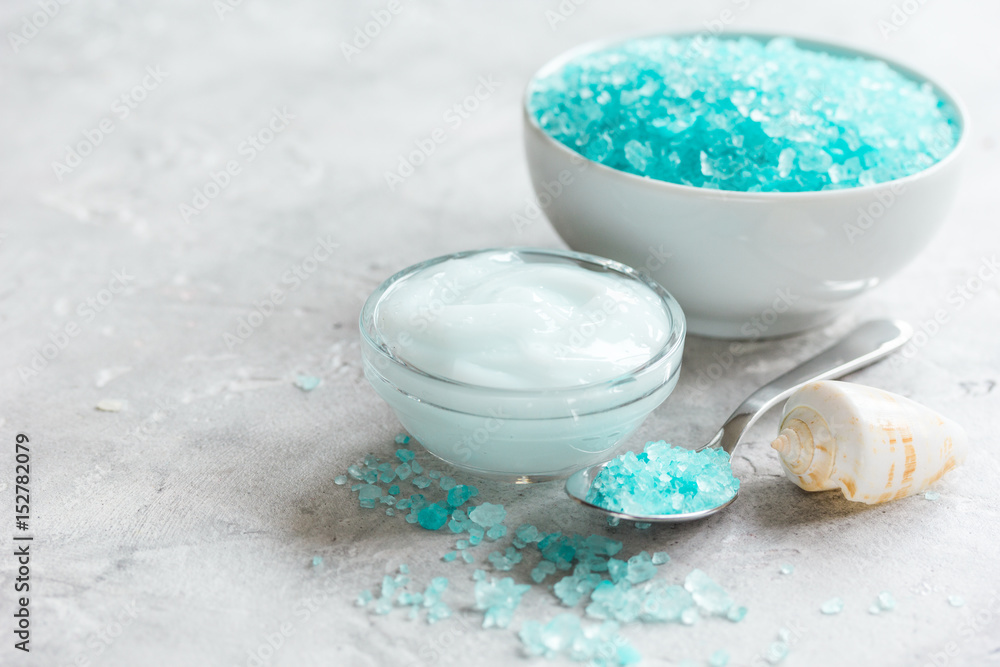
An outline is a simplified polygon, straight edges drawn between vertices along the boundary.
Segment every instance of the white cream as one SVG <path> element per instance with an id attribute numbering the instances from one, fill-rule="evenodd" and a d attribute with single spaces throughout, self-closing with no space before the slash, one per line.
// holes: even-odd
<path id="1" fill-rule="evenodd" d="M 670 334 L 671 322 L 659 295 L 645 285 L 615 273 L 592 271 L 573 263 L 533 262 L 515 252 L 500 251 L 447 260 L 429 267 L 394 285 L 379 301 L 374 318 L 392 355 L 423 372 L 477 386 L 512 389 L 547 389 L 585 385 L 621 377 L 643 365 L 662 350 Z"/>

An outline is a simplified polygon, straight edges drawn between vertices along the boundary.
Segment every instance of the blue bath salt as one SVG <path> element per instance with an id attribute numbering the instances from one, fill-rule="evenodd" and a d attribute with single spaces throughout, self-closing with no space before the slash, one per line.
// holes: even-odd
<path id="1" fill-rule="evenodd" d="M 586 500 L 608 510 L 637 515 L 663 515 L 696 512 L 716 507 L 730 500 L 739 489 L 739 481 L 732 475 L 728 455 L 721 449 L 707 449 L 697 452 L 678 447 L 660 441 L 648 443 L 642 453 L 628 452 L 612 460 L 604 467 L 591 484 Z"/>
<path id="2" fill-rule="evenodd" d="M 311 391 L 318 387 L 323 382 L 321 378 L 313 376 L 300 375 L 296 377 L 295 384 L 300 390 L 307 392 Z"/>
<path id="3" fill-rule="evenodd" d="M 559 614 L 547 623 L 531 620 L 525 621 L 522 625 L 519 636 L 528 654 L 552 659 L 562 657 L 581 662 L 609 667 L 613 665 L 622 666 L 633 665 L 640 662 L 641 656 L 635 648 L 622 636 L 618 633 L 618 624 L 612 621 L 608 621 L 588 631 L 574 614 Z"/>
<path id="4" fill-rule="evenodd" d="M 652 37 L 635 39 L 572 59 L 562 67 L 534 81 L 528 95 L 528 109 L 543 130 L 566 147 L 608 167 L 657 180 L 703 188 L 751 192 L 801 192 L 865 186 L 897 179 L 926 169 L 953 151 L 960 134 L 956 112 L 928 83 L 912 80 L 881 60 L 829 53 L 800 46 L 790 39 L 700 37 Z"/>
<path id="5" fill-rule="evenodd" d="M 424 528 L 430 530 L 438 530 L 446 524 L 449 518 L 449 514 L 446 508 L 437 503 L 434 503 L 420 510 L 418 514 L 418 523 Z"/>

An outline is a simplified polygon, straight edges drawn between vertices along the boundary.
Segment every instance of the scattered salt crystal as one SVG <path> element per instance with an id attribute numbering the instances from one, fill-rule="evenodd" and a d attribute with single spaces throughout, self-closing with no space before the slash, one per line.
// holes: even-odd
<path id="1" fill-rule="evenodd" d="M 965 600 L 960 596 L 953 595 L 948 597 L 948 602 L 951 606 L 956 607 L 961 607 L 965 605 Z"/>
<path id="2" fill-rule="evenodd" d="M 790 564 L 783 564 L 780 568 L 780 573 L 784 575 L 790 575 L 794 573 L 794 565 Z"/>
<path id="3" fill-rule="evenodd" d="M 334 478 L 334 483 L 338 485 L 344 485 L 347 483 L 348 479 L 346 475 L 339 475 Z"/>
<path id="4" fill-rule="evenodd" d="M 712 654 L 708 661 L 710 667 L 726 667 L 730 658 L 729 652 L 724 649 L 719 649 Z"/>
<path id="5" fill-rule="evenodd" d="M 294 384 L 303 391 L 308 392 L 312 391 L 320 385 L 322 381 L 319 377 L 304 375 L 300 375 L 296 377 Z"/>
<path id="6" fill-rule="evenodd" d="M 835 597 L 823 603 L 820 609 L 823 614 L 830 615 L 838 614 L 843 610 L 844 606 L 843 600 Z"/>
<path id="7" fill-rule="evenodd" d="M 124 407 L 124 401 L 116 399 L 102 399 L 96 403 L 95 408 L 100 411 L 109 412 L 120 412 Z"/>
<path id="8" fill-rule="evenodd" d="M 670 556 L 665 552 L 656 552 L 652 555 L 651 562 L 655 565 L 659 565 L 664 564 L 670 561 Z"/>
<path id="9" fill-rule="evenodd" d="M 527 584 L 519 585 L 514 583 L 513 578 L 507 577 L 499 580 L 493 578 L 478 580 L 474 587 L 474 593 L 476 608 L 485 611 L 483 624 L 484 628 L 495 627 L 504 628 L 508 627 L 512 619 L 513 613 L 520 603 L 521 597 L 532 587 Z"/>
<path id="10" fill-rule="evenodd" d="M 929 501 L 937 501 L 940 497 L 940 493 L 935 491 L 928 491 L 924 493 L 924 498 Z"/>
<path id="11" fill-rule="evenodd" d="M 897 604 L 893 596 L 887 590 L 882 592 L 877 595 L 877 603 L 880 609 L 884 611 L 894 610 Z"/>

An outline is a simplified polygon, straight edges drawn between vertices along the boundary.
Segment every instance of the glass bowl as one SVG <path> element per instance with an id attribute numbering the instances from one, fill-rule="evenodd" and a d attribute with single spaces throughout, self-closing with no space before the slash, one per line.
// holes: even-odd
<path id="1" fill-rule="evenodd" d="M 425 261 L 398 272 L 386 280 L 368 298 L 359 317 L 365 375 L 378 395 L 389 404 L 406 430 L 433 455 L 461 469 L 480 476 L 522 483 L 564 478 L 581 468 L 610 458 L 618 447 L 675 388 L 679 374 L 686 330 L 685 317 L 677 301 L 657 283 L 629 267 L 609 259 L 568 251 L 522 248 L 506 248 L 462 252 Z M 664 344 L 647 362 L 623 375 L 610 380 L 568 387 L 541 389 L 509 389 L 468 384 L 426 372 L 395 355 L 379 326 L 379 305 L 393 298 L 394 288 L 429 267 L 454 259 L 495 252 L 514 253 L 524 262 L 572 265 L 582 270 L 615 274 L 652 291 L 660 300 L 670 326 Z"/>

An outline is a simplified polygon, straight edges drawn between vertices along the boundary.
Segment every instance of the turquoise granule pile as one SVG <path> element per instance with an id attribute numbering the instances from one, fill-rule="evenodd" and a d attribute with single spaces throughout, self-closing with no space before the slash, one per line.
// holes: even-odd
<path id="1" fill-rule="evenodd" d="M 640 176 L 697 187 L 744 192 L 801 192 L 856 187 L 894 180 L 925 169 L 949 154 L 960 137 L 955 111 L 928 84 L 911 80 L 881 60 L 837 55 L 800 47 L 788 37 L 765 41 L 749 38 L 728 39 L 701 36 L 641 38 L 577 57 L 551 73 L 535 80 L 529 92 L 528 107 L 541 128 L 560 143 L 596 162 Z"/>
<path id="2" fill-rule="evenodd" d="M 730 500 L 738 492 L 739 482 L 732 474 L 728 454 L 721 449 L 711 448 L 696 452 L 659 441 L 648 443 L 642 453 L 628 452 L 610 461 L 595 478 L 588 492 L 587 501 L 609 510 L 633 515 L 674 514 L 696 512 L 716 507 Z"/>
<path id="3" fill-rule="evenodd" d="M 549 591 L 563 608 L 581 608 L 582 614 L 562 613 L 546 620 L 523 620 L 517 632 L 527 656 L 562 657 L 600 667 L 638 664 L 641 656 L 618 630 L 632 622 L 694 624 L 704 617 L 719 616 L 738 623 L 747 612 L 701 570 L 694 570 L 679 584 L 671 584 L 657 574 L 671 559 L 667 553 L 642 551 L 628 558 L 620 557 L 624 544 L 604 535 L 585 535 L 544 531 L 528 523 L 508 531 L 506 507 L 480 499 L 477 487 L 460 483 L 438 470 L 425 470 L 407 446 L 411 439 L 403 434 L 395 439 L 400 446 L 391 462 L 371 455 L 348 469 L 348 475 L 335 477 L 336 484 L 346 486 L 350 478 L 362 509 L 383 506 L 426 530 L 452 535 L 454 549 L 445 553 L 441 560 L 475 562 L 476 546 L 503 541 L 484 559 L 497 574 L 511 572 L 513 576 L 490 576 L 484 568 L 472 571 L 472 601 L 457 600 L 457 608 L 473 608 L 483 613 L 482 628 L 510 628 L 523 599 L 534 587 Z M 356 605 L 385 616 L 397 609 L 408 609 L 408 618 L 417 619 L 423 610 L 428 624 L 452 617 L 452 606 L 444 599 L 452 590 L 447 577 L 433 577 L 425 587 L 416 585 L 406 564 L 397 573 L 384 576 L 377 595 L 366 589 L 357 596 Z"/>

